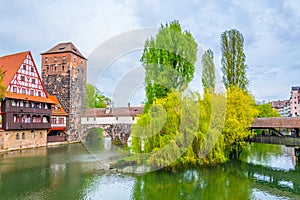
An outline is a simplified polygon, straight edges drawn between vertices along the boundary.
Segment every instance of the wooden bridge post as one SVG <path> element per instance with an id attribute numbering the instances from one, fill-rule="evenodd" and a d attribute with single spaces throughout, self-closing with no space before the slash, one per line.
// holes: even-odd
<path id="1" fill-rule="evenodd" d="M 295 128 L 295 137 L 300 137 L 300 135 L 299 128 Z"/>

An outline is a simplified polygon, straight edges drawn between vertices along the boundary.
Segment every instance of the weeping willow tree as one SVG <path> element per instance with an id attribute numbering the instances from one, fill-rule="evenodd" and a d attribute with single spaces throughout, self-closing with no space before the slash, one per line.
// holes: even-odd
<path id="1" fill-rule="evenodd" d="M 161 26 L 156 36 L 146 41 L 141 59 L 141 61 L 145 69 L 146 74 L 145 78 L 146 90 L 146 95 L 147 99 L 145 107 L 145 111 L 148 110 L 155 99 L 163 98 L 167 96 L 167 94 L 173 90 L 177 90 L 184 89 L 194 76 L 194 64 L 196 60 L 197 48 L 197 44 L 189 31 L 183 31 L 179 22 L 175 20 L 168 24 L 162 25 Z"/>

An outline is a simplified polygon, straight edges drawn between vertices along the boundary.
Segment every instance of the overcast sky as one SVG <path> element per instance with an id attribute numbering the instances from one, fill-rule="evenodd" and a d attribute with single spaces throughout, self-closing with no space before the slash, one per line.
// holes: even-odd
<path id="1" fill-rule="evenodd" d="M 144 40 L 154 34 L 156 29 L 163 23 L 169 22 L 175 19 L 179 21 L 184 29 L 190 31 L 199 45 L 199 49 L 212 49 L 215 55 L 215 66 L 220 69 L 220 34 L 226 30 L 234 28 L 239 30 L 243 34 L 245 41 L 246 62 L 248 66 L 248 77 L 250 81 L 250 89 L 257 100 L 273 100 L 289 98 L 291 86 L 300 85 L 300 0 L 262 0 L 258 1 L 226 0 L 213 0 L 207 1 L 203 0 L 177 1 L 170 0 L 162 1 L 155 0 L 97 1 L 88 0 L 84 1 L 71 1 L 54 0 L 50 1 L 30 0 L 0 0 L 0 55 L 4 55 L 28 50 L 32 52 L 38 68 L 40 68 L 40 54 L 58 43 L 72 41 L 85 57 L 89 59 L 88 66 L 88 81 L 96 85 L 107 95 L 120 99 L 117 94 L 124 92 L 124 87 L 131 88 L 125 92 L 130 93 L 128 97 L 124 98 L 124 102 L 131 101 L 135 104 L 143 100 L 143 71 L 139 60 Z M 93 71 L 98 65 L 94 63 L 99 63 L 99 71 Z M 131 86 L 125 85 L 131 81 Z"/>

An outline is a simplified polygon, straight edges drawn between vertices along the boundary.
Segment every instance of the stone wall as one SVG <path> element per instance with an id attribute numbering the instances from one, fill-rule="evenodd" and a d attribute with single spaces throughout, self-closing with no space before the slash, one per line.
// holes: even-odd
<path id="1" fill-rule="evenodd" d="M 128 139 L 129 138 L 132 125 L 133 124 L 111 124 L 105 125 L 87 124 L 82 124 L 81 127 L 81 136 L 82 136 L 81 140 L 86 140 L 89 130 L 93 129 L 94 128 L 101 128 L 104 130 L 104 134 L 108 135 L 111 137 L 112 141 L 119 141 L 121 145 L 122 144 L 126 144 Z"/>
<path id="2" fill-rule="evenodd" d="M 32 130 L 14 130 L 12 131 L 4 131 L 0 132 L 0 151 L 7 150 L 16 150 L 20 149 L 29 148 L 39 147 L 46 146 L 47 138 L 47 130 L 36 130 L 30 131 Z"/>
<path id="3" fill-rule="evenodd" d="M 62 53 L 42 54 L 42 78 L 46 91 L 51 95 L 55 95 L 58 99 L 64 109 L 68 113 L 67 126 L 67 132 L 69 136 L 70 141 L 76 141 L 80 140 L 80 118 L 86 106 L 85 99 L 86 75 L 86 70 L 87 64 L 87 60 L 70 52 L 60 52 Z"/>

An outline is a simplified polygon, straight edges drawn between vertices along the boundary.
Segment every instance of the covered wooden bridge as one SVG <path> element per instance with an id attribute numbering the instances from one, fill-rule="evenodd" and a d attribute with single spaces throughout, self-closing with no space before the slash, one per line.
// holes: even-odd
<path id="1" fill-rule="evenodd" d="M 265 143 L 272 144 L 277 144 L 291 146 L 295 146 L 300 147 L 300 117 L 280 117 L 276 118 L 256 118 L 252 124 L 250 129 L 262 129 L 262 134 L 260 135 L 256 135 L 253 139 L 252 137 L 251 142 Z M 290 130 L 290 134 L 284 133 L 280 131 L 284 129 L 288 129 Z"/>

